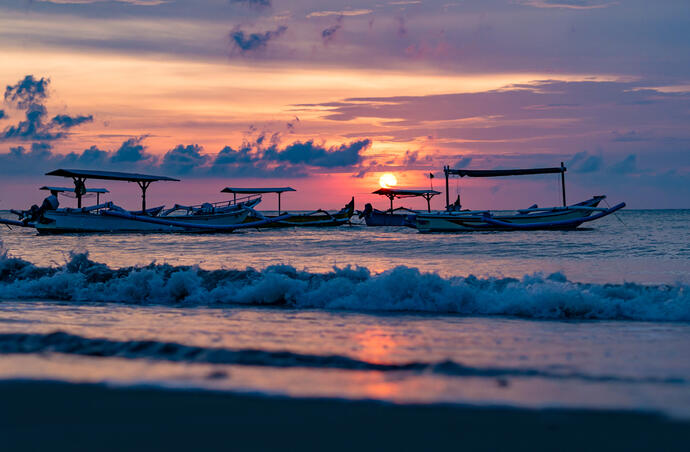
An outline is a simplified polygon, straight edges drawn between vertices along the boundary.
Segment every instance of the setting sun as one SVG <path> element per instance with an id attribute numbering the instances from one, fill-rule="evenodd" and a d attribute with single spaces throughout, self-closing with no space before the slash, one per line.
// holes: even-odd
<path id="1" fill-rule="evenodd" d="M 385 173 L 380 177 L 379 182 L 381 187 L 384 188 L 388 188 L 393 187 L 397 185 L 397 179 L 394 174 L 390 173 Z"/>

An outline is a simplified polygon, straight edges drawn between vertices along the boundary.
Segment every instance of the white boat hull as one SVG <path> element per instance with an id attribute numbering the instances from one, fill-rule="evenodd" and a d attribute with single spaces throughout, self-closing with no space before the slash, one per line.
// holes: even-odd
<path id="1" fill-rule="evenodd" d="M 81 212 L 57 210 L 45 212 L 44 221 L 35 224 L 36 229 L 39 233 L 46 234 L 71 233 L 116 232 L 186 232 L 193 230 L 175 225 L 155 224 L 131 219 L 105 215 L 98 212 Z M 241 210 L 219 214 L 174 216 L 161 218 L 177 222 L 221 226 L 229 226 L 241 223 L 245 220 L 250 211 L 243 209 Z"/>
<path id="2" fill-rule="evenodd" d="M 451 212 L 419 213 L 416 217 L 416 227 L 421 233 L 438 232 L 496 231 L 503 230 L 520 229 L 524 226 L 535 226 L 537 230 L 541 224 L 544 229 L 574 229 L 581 223 L 577 220 L 585 220 L 592 215 L 593 211 L 584 209 L 581 207 L 596 207 L 603 197 L 595 197 L 589 200 L 570 207 L 556 208 L 549 210 L 545 209 L 541 211 L 509 214 L 503 213 L 495 214 L 485 211 L 467 211 Z M 502 223 L 509 223 L 515 227 L 493 224 L 486 221 L 485 216 Z"/>

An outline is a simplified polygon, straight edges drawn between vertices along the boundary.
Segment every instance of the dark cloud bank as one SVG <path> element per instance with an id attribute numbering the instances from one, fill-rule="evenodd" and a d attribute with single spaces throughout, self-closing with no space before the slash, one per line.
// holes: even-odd
<path id="1" fill-rule="evenodd" d="M 168 175 L 197 177 L 204 176 L 243 177 L 306 177 L 313 171 L 330 170 L 354 171 L 359 169 L 363 158 L 362 152 L 371 145 L 371 141 L 366 139 L 328 148 L 311 140 L 303 142 L 298 141 L 281 148 L 277 144 L 263 145 L 263 135 L 252 141 L 246 141 L 238 148 L 227 146 L 215 154 L 205 153 L 202 147 L 196 144 L 177 146 L 160 156 L 149 153 L 143 143 L 145 137 L 136 137 L 126 140 L 118 149 L 109 151 L 93 146 L 83 151 L 60 154 L 53 152 L 51 144 L 43 142 L 31 144 L 29 148 L 22 146 L 13 147 L 6 153 L 0 153 L 0 174 L 11 175 L 35 175 L 59 167 L 73 167 L 87 169 L 119 170 L 161 173 Z"/>

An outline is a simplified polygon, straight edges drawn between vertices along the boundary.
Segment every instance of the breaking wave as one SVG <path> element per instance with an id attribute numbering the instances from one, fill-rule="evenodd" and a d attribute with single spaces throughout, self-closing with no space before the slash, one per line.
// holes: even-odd
<path id="1" fill-rule="evenodd" d="M 191 346 L 172 342 L 144 341 L 119 341 L 107 339 L 89 338 L 62 332 L 48 334 L 26 334 L 20 333 L 0 334 L 0 354 L 18 354 L 59 353 L 93 357 L 114 357 L 130 359 L 144 359 L 177 362 L 288 368 L 292 367 L 389 372 L 393 371 L 426 372 L 456 377 L 525 378 L 574 379 L 595 382 L 609 382 L 679 384 L 688 383 L 682 378 L 640 378 L 606 375 L 592 375 L 575 372 L 561 366 L 544 369 L 501 367 L 474 367 L 448 360 L 428 363 L 416 362 L 397 364 L 375 363 L 339 355 L 322 355 L 304 354 L 285 351 L 272 351 L 252 349 L 234 349 Z"/>
<path id="2" fill-rule="evenodd" d="M 539 319 L 618 319 L 690 322 L 690 286 L 682 284 L 649 286 L 631 283 L 619 284 L 586 284 L 569 281 L 562 273 L 525 275 L 522 279 L 490 277 L 482 278 L 473 276 L 444 278 L 434 273 L 422 273 L 418 269 L 401 266 L 376 275 L 364 267 L 335 268 L 327 273 L 313 273 L 285 265 L 274 265 L 261 270 L 250 268 L 242 270 L 204 270 L 198 267 L 161 264 L 113 269 L 104 264 L 90 260 L 87 253 L 73 253 L 65 264 L 57 267 L 41 267 L 3 253 L 0 257 L 0 299 L 29 299 L 95 302 L 116 302 L 132 304 L 165 304 L 183 306 L 244 305 L 279 305 L 287 307 L 371 311 L 417 312 L 511 316 Z"/>

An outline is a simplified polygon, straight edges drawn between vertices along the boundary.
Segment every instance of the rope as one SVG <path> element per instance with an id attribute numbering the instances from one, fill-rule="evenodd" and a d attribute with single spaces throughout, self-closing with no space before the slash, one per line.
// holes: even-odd
<path id="1" fill-rule="evenodd" d="M 618 215 L 617 216 L 616 212 L 613 212 L 613 215 L 629 230 L 630 230 L 630 228 L 626 223 L 622 221 Z M 604 202 L 607 206 L 609 208 L 611 207 L 606 199 L 604 199 Z"/>

